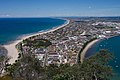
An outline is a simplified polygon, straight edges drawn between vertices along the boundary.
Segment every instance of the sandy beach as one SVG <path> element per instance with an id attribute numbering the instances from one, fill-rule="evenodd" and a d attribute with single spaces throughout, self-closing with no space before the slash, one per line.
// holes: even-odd
<path id="1" fill-rule="evenodd" d="M 80 60 L 82 64 L 83 63 L 85 56 L 86 53 L 89 48 L 94 44 L 100 40 L 101 39 L 98 39 L 94 40 L 92 42 L 88 43 L 84 50 L 82 52 L 80 56 Z"/>
<path id="2" fill-rule="evenodd" d="M 4 45 L 3 45 L 8 51 L 8 52 L 7 56 L 11 57 L 10 62 L 9 60 L 9 64 L 13 64 L 15 61 L 16 59 L 17 61 L 18 56 L 18 52 L 16 48 L 15 47 L 19 42 L 23 41 L 23 40 L 33 36 L 44 34 L 55 31 L 58 29 L 59 29 L 69 24 L 70 21 L 68 19 L 67 22 L 64 24 L 58 27 L 52 29 L 44 32 L 40 32 L 33 34 L 21 37 L 21 39 L 15 41 L 10 44 Z"/>

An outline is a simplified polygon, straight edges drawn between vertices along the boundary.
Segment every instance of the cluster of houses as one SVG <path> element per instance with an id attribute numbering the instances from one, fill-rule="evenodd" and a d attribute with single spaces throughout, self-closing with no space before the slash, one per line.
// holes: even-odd
<path id="1" fill-rule="evenodd" d="M 44 65 L 55 64 L 63 64 L 68 63 L 72 65 L 76 63 L 77 61 L 78 54 L 79 52 L 82 48 L 85 43 L 90 40 L 94 38 L 104 38 L 112 36 L 117 35 L 120 33 L 120 25 L 119 23 L 107 22 L 99 22 L 83 21 L 76 21 L 72 19 L 71 19 L 69 24 L 66 26 L 55 31 L 40 35 L 38 35 L 33 38 L 31 38 L 31 40 L 38 39 L 46 39 L 52 42 L 52 45 L 51 45 L 46 48 L 42 47 L 40 48 L 36 48 L 28 46 L 22 46 L 23 48 L 23 52 L 26 53 L 27 53 L 30 48 L 32 51 L 40 61 L 42 61 Z M 98 28 L 102 26 L 112 26 L 110 27 Z"/>

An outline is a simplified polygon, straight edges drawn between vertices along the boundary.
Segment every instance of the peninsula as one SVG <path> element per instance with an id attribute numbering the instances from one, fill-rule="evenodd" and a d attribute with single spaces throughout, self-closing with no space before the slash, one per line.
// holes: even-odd
<path id="1" fill-rule="evenodd" d="M 87 49 L 89 49 L 92 45 L 93 44 L 101 39 L 106 39 L 110 37 L 119 35 L 120 33 L 120 23 L 113 21 L 102 20 L 97 18 L 93 19 L 89 19 L 73 18 L 65 18 L 68 20 L 67 23 L 59 27 L 46 32 L 40 33 L 39 33 L 25 37 L 18 41 L 17 41 L 11 45 L 4 46 L 8 49 L 9 55 L 12 55 L 11 47 L 13 50 L 13 51 L 15 50 L 15 56 L 13 56 L 13 58 L 10 63 L 14 63 L 15 60 L 17 60 L 18 54 L 18 53 L 15 49 L 15 44 L 17 49 L 18 49 L 19 53 L 19 55 L 26 54 L 34 54 L 36 58 L 38 58 L 41 62 L 42 60 L 43 67 L 44 65 L 55 64 L 63 64 L 67 63 L 71 65 L 76 64 L 76 63 L 84 60 Z M 96 39 L 91 42 L 89 42 L 93 39 Z M 86 48 L 85 46 L 88 41 L 89 43 L 87 44 Z M 85 47 L 84 49 L 82 48 Z"/>

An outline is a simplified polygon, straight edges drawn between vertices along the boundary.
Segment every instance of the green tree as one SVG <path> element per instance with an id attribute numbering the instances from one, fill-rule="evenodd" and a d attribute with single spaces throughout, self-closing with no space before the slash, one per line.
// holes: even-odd
<path id="1" fill-rule="evenodd" d="M 9 72 L 10 76 L 13 76 L 11 77 L 15 80 L 20 80 L 18 79 L 25 80 L 39 80 L 44 77 L 44 68 L 41 67 L 41 62 L 33 56 L 28 55 L 24 55 L 20 60 L 13 64 L 9 66 L 7 66 L 6 71 Z"/>
<path id="2" fill-rule="evenodd" d="M 8 62 L 10 59 L 11 58 L 3 55 L 1 55 L 0 58 L 0 76 L 2 74 L 5 68 L 8 63 Z"/>
<path id="3" fill-rule="evenodd" d="M 63 70 L 65 71 L 60 74 L 55 75 L 53 79 L 56 80 L 109 80 L 112 75 L 112 69 L 109 65 L 108 67 L 108 63 L 113 57 L 112 55 L 109 51 L 105 50 L 101 50 L 101 51 L 89 58 L 84 60 L 85 61 L 81 64 L 76 64 L 72 66 L 68 67 L 65 69 Z"/>
<path id="4" fill-rule="evenodd" d="M 94 55 L 89 58 L 85 59 L 83 63 L 82 64 L 78 63 L 80 64 L 75 64 L 72 66 L 71 66 L 68 64 L 63 64 L 59 65 L 53 64 L 48 66 L 42 67 L 41 64 L 42 62 L 35 58 L 34 55 L 27 55 L 29 54 L 24 55 L 21 59 L 12 65 L 7 66 L 6 71 L 10 73 L 9 74 L 12 78 L 14 80 L 109 80 L 112 75 L 112 69 L 109 65 L 108 67 L 108 62 L 113 58 L 112 54 L 108 51 L 106 50 L 102 50 L 100 51 Z"/>

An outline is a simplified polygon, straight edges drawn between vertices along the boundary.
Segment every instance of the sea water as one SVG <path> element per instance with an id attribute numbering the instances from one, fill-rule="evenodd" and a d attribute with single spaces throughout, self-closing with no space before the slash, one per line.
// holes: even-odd
<path id="1" fill-rule="evenodd" d="M 113 54 L 115 58 L 111 61 L 110 60 L 109 66 L 110 64 L 113 68 L 114 73 L 113 76 L 114 74 L 113 78 L 110 79 L 113 80 L 120 80 L 120 36 L 114 36 L 116 37 L 107 38 L 109 39 L 102 40 L 93 45 L 92 46 L 87 52 L 86 57 L 89 57 L 93 55 L 97 52 L 102 49 L 106 49 L 113 53 Z"/>
<path id="2" fill-rule="evenodd" d="M 60 26 L 61 25 L 65 23 L 66 21 L 66 20 L 51 18 L 0 18 L 0 45 L 5 44 L 12 41 L 16 40 L 19 36 L 23 36 L 23 35 L 37 32 L 45 30 L 52 29 L 54 27 Z"/>

